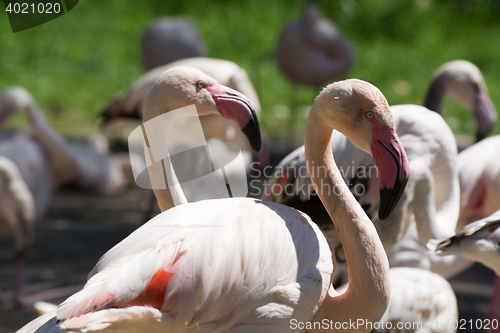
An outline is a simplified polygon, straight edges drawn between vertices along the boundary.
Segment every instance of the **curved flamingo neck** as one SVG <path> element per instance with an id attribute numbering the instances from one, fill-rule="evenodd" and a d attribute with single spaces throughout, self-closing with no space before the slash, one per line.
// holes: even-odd
<path id="1" fill-rule="evenodd" d="M 430 110 L 441 114 L 441 107 L 442 101 L 444 97 L 445 91 L 444 83 L 442 79 L 438 77 L 439 78 L 434 78 L 431 84 L 428 89 L 424 102 L 424 106 Z"/>
<path id="2" fill-rule="evenodd" d="M 35 103 L 33 102 L 24 109 L 28 117 L 33 134 L 34 139 L 38 142 L 48 159 L 54 178 L 53 185 L 56 188 L 62 185 L 74 182 L 79 178 L 79 168 L 75 159 L 72 155 L 64 139 L 52 129 Z"/>
<path id="3" fill-rule="evenodd" d="M 170 159 L 170 155 L 168 142 L 164 142 L 163 146 L 167 150 L 161 155 L 167 157 L 155 164 L 151 164 L 148 168 L 148 172 L 159 207 L 162 212 L 174 207 L 188 202 L 181 187 Z M 159 133 L 147 133 L 143 123 L 142 130 L 144 137 L 145 152 L 147 155 L 151 148 L 150 140 L 148 139 L 148 135 L 162 135 Z M 144 108 L 144 122 L 149 121 L 158 116 L 159 116 L 163 113 L 153 112 L 150 109 Z M 181 116 L 175 113 L 171 113 L 170 124 Z M 166 133 L 170 130 L 167 128 L 158 128 L 158 126 L 154 126 L 155 129 L 160 129 Z M 163 114 L 173 110 L 169 107 Z M 149 156 L 146 156 L 147 161 Z"/>
<path id="4" fill-rule="evenodd" d="M 347 321 L 362 318 L 369 321 L 378 321 L 384 312 L 388 303 L 390 293 L 389 278 L 388 274 L 389 268 L 388 261 L 383 246 L 371 221 L 366 215 L 349 190 L 335 162 L 330 145 L 332 128 L 325 125 L 324 118 L 320 116 L 326 112 L 321 107 L 315 106 L 311 111 L 307 124 L 304 141 L 305 145 L 305 157 L 311 179 L 317 193 L 333 222 L 343 245 L 348 266 L 349 278 L 349 286 L 345 294 L 339 295 L 331 287 L 329 293 L 314 318 L 320 320 L 325 318 L 336 321 Z"/>

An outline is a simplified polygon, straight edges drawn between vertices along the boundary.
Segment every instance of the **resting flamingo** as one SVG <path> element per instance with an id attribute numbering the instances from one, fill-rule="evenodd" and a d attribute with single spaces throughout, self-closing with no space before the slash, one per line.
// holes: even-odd
<path id="1" fill-rule="evenodd" d="M 185 58 L 198 57 L 204 56 L 205 52 L 205 46 L 201 38 L 198 30 L 192 21 L 186 17 L 178 16 L 158 19 L 149 24 L 144 32 L 141 40 L 142 54 L 142 60 L 144 67 L 148 70 Z"/>
<path id="2" fill-rule="evenodd" d="M 304 9 L 301 20 L 288 25 L 281 34 L 276 51 L 276 57 L 278 65 L 283 74 L 294 83 L 313 86 L 318 88 L 329 82 L 339 79 L 349 71 L 353 64 L 353 51 L 348 42 L 343 38 L 335 25 L 324 17 L 319 7 L 313 4 L 309 4 Z"/>
<path id="3" fill-rule="evenodd" d="M 325 319 L 341 322 L 361 318 L 371 321 L 378 320 L 385 310 L 389 295 L 388 264 L 375 228 L 349 191 L 334 161 L 328 145 L 333 127 L 341 130 L 363 149 L 375 155 L 386 187 L 383 196 L 389 196 L 381 212 L 388 215 L 396 202 L 408 173 L 406 157 L 397 137 L 387 102 L 378 89 L 363 81 L 350 80 L 331 84 L 318 97 L 310 115 L 305 135 L 307 159 L 330 170 L 327 176 L 313 175 L 315 186 L 337 188 L 341 196 L 320 193 L 321 198 L 336 224 L 344 244 L 350 272 L 350 286 L 342 297 L 330 285 L 334 263 L 328 242 L 319 229 L 306 215 L 287 206 L 248 198 L 221 199 L 182 204 L 165 211 L 137 230 L 101 258 L 84 289 L 67 300 L 57 308 L 56 316 L 41 327 L 37 332 L 56 331 L 58 327 L 74 331 L 159 331 L 182 332 L 196 331 L 239 332 L 291 332 L 291 319 L 301 322 Z M 250 103 L 246 97 L 217 83 L 213 79 L 194 69 L 173 68 L 162 75 L 148 97 L 145 109 L 145 121 L 154 121 L 155 116 L 168 112 L 172 106 L 195 104 L 200 115 L 216 112 L 236 120 L 240 127 L 258 130 L 255 115 L 251 115 Z M 165 201 L 164 207 L 172 207 L 174 193 L 164 190 L 164 195 L 155 192 L 159 201 Z M 182 89 L 185 94 L 172 96 L 171 89 Z M 352 119 L 358 119 L 359 127 L 351 127 Z M 255 148 L 259 146 L 254 132 L 252 143 Z M 400 170 L 396 175 L 389 170 Z M 322 331 L 316 327 L 313 332 Z"/>
<path id="4" fill-rule="evenodd" d="M 428 109 L 441 113 L 442 111 L 441 106 L 443 98 L 448 95 L 453 98 L 468 110 L 472 110 L 477 122 L 476 140 L 479 141 L 485 138 L 494 126 L 497 120 L 497 112 L 493 104 L 490 99 L 487 88 L 480 70 L 477 66 L 470 62 L 465 60 L 455 60 L 446 63 L 441 66 L 435 71 L 432 82 L 428 89 L 424 104 Z"/>

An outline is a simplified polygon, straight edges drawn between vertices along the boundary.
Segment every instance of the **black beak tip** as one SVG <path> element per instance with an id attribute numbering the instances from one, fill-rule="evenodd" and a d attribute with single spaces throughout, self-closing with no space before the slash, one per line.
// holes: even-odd
<path id="1" fill-rule="evenodd" d="M 392 211 L 389 210 L 387 206 L 388 205 L 383 205 L 381 200 L 381 205 L 378 214 L 380 220 L 384 220 L 389 216 Z"/>
<path id="2" fill-rule="evenodd" d="M 245 134 L 248 139 L 252 149 L 256 152 L 260 151 L 262 144 L 260 129 L 258 120 L 257 119 L 256 114 L 253 112 L 250 120 L 246 126 L 241 130 Z"/>
<path id="3" fill-rule="evenodd" d="M 380 220 L 383 220 L 389 217 L 391 213 L 392 213 L 404 191 L 404 190 L 409 179 L 405 178 L 402 180 L 397 180 L 393 188 L 380 188 L 380 204 L 379 211 L 378 215 Z"/>

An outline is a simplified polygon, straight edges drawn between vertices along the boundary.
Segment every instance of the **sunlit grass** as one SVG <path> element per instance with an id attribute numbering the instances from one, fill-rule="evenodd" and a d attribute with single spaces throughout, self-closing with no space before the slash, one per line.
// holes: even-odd
<path id="1" fill-rule="evenodd" d="M 263 106 L 262 125 L 271 137 L 290 135 L 300 136 L 307 111 L 302 106 L 295 110 L 299 122 L 294 129 L 290 129 L 288 120 L 291 91 L 290 83 L 282 77 L 274 62 L 274 49 L 281 30 L 289 22 L 298 18 L 305 1 L 183 1 L 82 0 L 75 9 L 60 18 L 36 28 L 12 34 L 2 3 L 0 7 L 0 89 L 13 85 L 22 85 L 31 91 L 57 130 L 65 134 L 78 135 L 97 130 L 98 112 L 114 95 L 128 87 L 143 71 L 140 60 L 139 42 L 142 31 L 151 19 L 159 16 L 184 15 L 191 17 L 197 24 L 207 45 L 208 56 L 232 60 L 247 70 L 255 85 Z M 474 62 L 482 69 L 494 103 L 500 107 L 500 72 L 497 68 L 500 50 L 500 8 L 496 1 L 452 0 L 347 0 L 331 1 L 317 1 L 328 17 L 335 21 L 356 47 L 356 64 L 348 76 L 368 80 L 380 88 L 391 104 L 412 103 L 421 105 L 433 71 L 443 62 L 460 58 Z M 474 131 L 472 116 L 455 103 L 446 101 L 443 112 L 455 131 L 470 133 Z M 311 105 L 318 90 L 302 87 L 296 100 L 299 105 Z M 495 133 L 500 133 L 500 125 L 496 126 Z"/>

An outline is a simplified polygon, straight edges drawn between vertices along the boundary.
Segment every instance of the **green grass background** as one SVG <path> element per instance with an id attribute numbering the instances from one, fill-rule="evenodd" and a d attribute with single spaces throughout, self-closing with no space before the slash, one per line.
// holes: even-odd
<path id="1" fill-rule="evenodd" d="M 160 16 L 187 15 L 196 22 L 208 47 L 208 56 L 232 60 L 246 69 L 258 92 L 263 108 L 261 123 L 271 137 L 291 135 L 286 120 L 289 115 L 290 84 L 282 77 L 274 61 L 274 49 L 281 30 L 288 23 L 299 18 L 306 1 L 266 0 L 238 1 L 82 0 L 72 11 L 49 23 L 15 34 L 11 32 L 4 6 L 0 3 L 0 89 L 13 85 L 21 85 L 30 90 L 56 129 L 66 135 L 77 136 L 98 130 L 97 123 L 99 111 L 114 95 L 130 86 L 143 72 L 139 46 L 141 33 L 150 20 Z M 367 80 L 379 87 L 386 96 L 390 104 L 412 103 L 421 104 L 433 71 L 444 62 L 460 58 L 472 61 L 482 70 L 494 104 L 500 107 L 500 72 L 497 67 L 500 56 L 500 1 L 494 0 L 326 0 L 317 2 L 326 16 L 338 24 L 345 36 L 354 44 L 356 52 L 356 64 L 347 76 Z M 471 114 L 450 100 L 446 100 L 443 114 L 455 132 L 474 133 L 475 124 Z M 298 96 L 300 120 L 294 136 L 299 137 L 310 105 L 318 91 L 303 87 Z M 409 88 L 408 95 L 398 95 L 394 87 L 399 81 L 405 81 Z M 496 125 L 494 133 L 500 133 L 500 126 Z"/>

